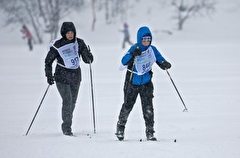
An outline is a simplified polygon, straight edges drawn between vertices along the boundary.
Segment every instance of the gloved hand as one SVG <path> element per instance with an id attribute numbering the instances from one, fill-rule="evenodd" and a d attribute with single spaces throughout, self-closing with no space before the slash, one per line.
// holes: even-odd
<path id="1" fill-rule="evenodd" d="M 87 58 L 87 62 L 85 63 L 89 63 L 88 64 L 93 62 L 93 57 L 92 53 L 89 52 L 89 53 L 86 58 Z"/>
<path id="2" fill-rule="evenodd" d="M 93 62 L 93 54 L 91 52 L 89 45 L 88 46 L 88 51 L 86 53 L 82 54 L 82 58 L 85 63 L 89 64 Z"/>
<path id="3" fill-rule="evenodd" d="M 159 65 L 161 69 L 165 70 L 171 68 L 171 64 L 169 63 L 170 62 L 164 61 Z"/>
<path id="4" fill-rule="evenodd" d="M 141 49 L 140 51 L 139 47 L 137 47 L 130 53 L 133 57 L 140 56 L 141 54 Z"/>
<path id="5" fill-rule="evenodd" d="M 54 79 L 51 75 L 51 77 L 47 77 L 47 81 L 49 85 L 55 84 L 54 83 Z"/>

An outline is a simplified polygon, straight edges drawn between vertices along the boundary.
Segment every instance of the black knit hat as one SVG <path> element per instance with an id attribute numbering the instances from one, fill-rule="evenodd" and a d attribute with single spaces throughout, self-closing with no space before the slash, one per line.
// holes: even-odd
<path id="1" fill-rule="evenodd" d="M 63 22 L 62 26 L 61 27 L 60 34 L 61 32 L 62 37 L 66 37 L 66 33 L 70 31 L 74 32 L 74 37 L 76 37 L 76 30 L 74 24 L 71 22 Z"/>

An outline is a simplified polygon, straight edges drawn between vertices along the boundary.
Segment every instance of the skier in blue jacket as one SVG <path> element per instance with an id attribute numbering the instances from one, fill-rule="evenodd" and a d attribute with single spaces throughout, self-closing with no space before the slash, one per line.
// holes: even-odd
<path id="1" fill-rule="evenodd" d="M 153 99 L 153 84 L 151 80 L 153 72 L 152 71 L 152 65 L 156 62 L 159 67 L 164 70 L 171 68 L 171 64 L 165 60 L 163 56 L 160 53 L 155 46 L 151 45 L 152 39 L 152 34 L 149 28 L 145 26 L 140 27 L 137 33 L 137 43 L 133 45 L 123 57 L 121 61 L 122 65 L 127 69 L 124 86 L 124 102 L 122 105 L 118 119 L 116 132 L 115 134 L 119 140 L 124 140 L 124 132 L 125 126 L 127 122 L 128 117 L 136 101 L 138 94 L 140 95 L 143 115 L 145 122 L 146 130 L 146 134 L 147 140 L 155 141 L 157 140 L 154 134 L 154 111 L 152 99 Z"/>

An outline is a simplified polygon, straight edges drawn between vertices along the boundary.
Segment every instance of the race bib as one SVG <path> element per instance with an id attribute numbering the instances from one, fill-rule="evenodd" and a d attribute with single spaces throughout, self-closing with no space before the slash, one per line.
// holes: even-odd
<path id="1" fill-rule="evenodd" d="M 142 52 L 141 56 L 137 56 L 135 60 L 135 65 L 137 72 L 138 75 L 142 75 L 146 73 L 152 69 L 152 65 L 153 65 L 155 61 L 156 63 L 156 58 L 153 50 L 152 47 L 149 47 L 146 51 Z"/>
<path id="2" fill-rule="evenodd" d="M 64 62 L 65 68 L 72 69 L 77 69 L 79 67 L 80 59 L 78 53 L 78 45 L 77 40 L 75 43 L 71 43 L 63 46 L 59 48 L 54 47 L 56 50 L 57 48 L 57 50 Z M 61 66 L 63 66 L 62 64 Z"/>

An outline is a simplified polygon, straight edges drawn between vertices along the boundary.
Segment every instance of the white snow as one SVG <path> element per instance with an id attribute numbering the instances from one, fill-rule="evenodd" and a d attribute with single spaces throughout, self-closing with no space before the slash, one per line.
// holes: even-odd
<path id="1" fill-rule="evenodd" d="M 95 32 L 90 31 L 91 20 L 79 20 L 79 16 L 71 15 L 68 20 L 73 20 L 77 28 L 77 35 L 85 40 L 91 47 L 95 60 L 93 64 L 93 74 L 97 133 L 93 134 L 93 126 L 89 69 L 89 65 L 81 63 L 83 80 L 80 89 L 73 120 L 73 131 L 77 137 L 71 137 L 63 136 L 61 132 L 61 99 L 56 89 L 55 85 L 51 86 L 29 133 L 25 136 L 27 130 L 47 87 L 47 83 L 44 74 L 44 59 L 46 55 L 47 42 L 49 37 L 46 37 L 46 42 L 41 45 L 34 45 L 34 51 L 29 51 L 26 42 L 21 39 L 21 34 L 18 29 L 14 30 L 2 27 L 0 43 L 1 47 L 0 68 L 0 97 L 1 101 L 0 120 L 1 133 L 0 138 L 0 157 L 7 158 L 27 157 L 32 158 L 94 158 L 98 157 L 111 158 L 131 158 L 135 157 L 142 158 L 150 157 L 155 158 L 194 158 L 224 158 L 228 157 L 235 158 L 240 157 L 240 109 L 239 105 L 240 99 L 240 23 L 239 19 L 240 15 L 239 2 L 236 0 L 226 1 L 220 0 L 216 12 L 211 19 L 205 18 L 198 18 L 187 21 L 182 32 L 177 31 L 169 21 L 169 9 L 156 10 L 155 2 L 141 4 L 139 15 L 133 14 L 128 20 L 132 37 L 131 41 L 136 41 L 136 32 L 140 25 L 148 25 L 154 34 L 153 45 L 157 46 L 165 58 L 172 63 L 172 67 L 169 71 L 190 112 L 181 112 L 184 108 L 167 74 L 157 66 L 153 67 L 154 75 L 153 80 L 155 88 L 154 94 L 155 122 L 155 134 L 159 142 L 139 141 L 141 139 L 145 140 L 145 128 L 139 98 L 128 120 L 125 133 L 125 141 L 119 142 L 114 134 L 118 115 L 123 101 L 123 95 L 122 91 L 125 73 L 118 70 L 121 57 L 128 49 L 120 49 L 123 35 L 117 30 L 123 27 L 121 23 L 106 26 L 104 20 L 98 19 Z M 160 31 L 167 29 L 173 31 L 173 35 L 168 35 Z M 152 10 L 151 15 L 146 14 L 144 8 Z M 177 142 L 173 143 L 175 138 Z"/>

